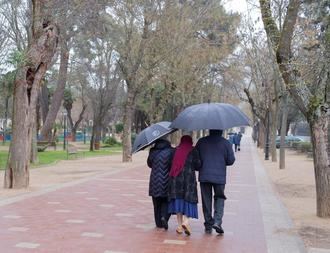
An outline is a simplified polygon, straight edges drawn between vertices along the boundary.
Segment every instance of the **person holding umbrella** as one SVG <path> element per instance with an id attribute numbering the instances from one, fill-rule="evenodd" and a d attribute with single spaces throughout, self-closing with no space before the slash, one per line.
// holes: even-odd
<path id="1" fill-rule="evenodd" d="M 151 170 L 149 184 L 149 194 L 152 198 L 154 210 L 154 216 L 156 227 L 161 228 L 168 229 L 168 220 L 170 216 L 168 213 L 168 189 L 169 173 L 171 166 L 174 150 L 169 141 L 164 136 L 155 141 L 154 147 L 150 149 L 148 158 L 147 163 Z"/>
<path id="2" fill-rule="evenodd" d="M 170 172 L 169 195 L 169 213 L 177 215 L 178 226 L 176 230 L 177 234 L 182 234 L 184 231 L 187 235 L 191 235 L 191 229 L 189 223 L 189 218 L 194 218 L 198 219 L 198 211 L 197 204 L 198 200 L 197 191 L 197 186 L 195 172 L 195 167 L 200 167 L 199 161 L 193 160 L 194 156 L 193 143 L 191 136 L 185 134 L 181 139 L 179 146 L 176 148 Z"/>
<path id="3" fill-rule="evenodd" d="M 224 191 L 226 182 L 226 166 L 234 164 L 235 158 L 232 146 L 229 141 L 222 137 L 222 130 L 210 130 L 209 136 L 204 137 L 198 140 L 196 147 L 201 164 L 199 171 L 199 179 L 201 191 L 204 219 L 205 233 L 210 234 L 212 233 L 212 228 L 216 230 L 217 233 L 221 234 L 225 233 L 222 227 L 222 220 L 224 212 L 224 202 L 226 198 Z M 212 197 L 214 197 L 214 215 L 212 215 Z M 214 191 L 214 195 L 212 194 L 212 190 Z"/>
<path id="4" fill-rule="evenodd" d="M 222 137 L 222 130 L 215 129 L 229 129 L 234 127 L 250 125 L 250 119 L 236 106 L 225 103 L 213 103 L 209 102 L 189 106 L 179 113 L 170 126 L 171 128 L 182 129 L 187 131 L 211 129 L 209 136 L 201 138 L 197 143 L 195 149 L 198 150 L 197 155 L 201 161 L 201 165 L 199 169 L 199 179 L 201 190 L 203 211 L 205 222 L 205 233 L 211 233 L 213 227 L 220 235 L 225 231 L 221 228 L 224 206 L 224 201 L 226 198 L 224 193 L 226 181 L 226 166 L 234 164 L 235 158 L 233 150 L 229 141 Z M 214 214 L 212 217 L 212 189 L 214 192 Z"/>

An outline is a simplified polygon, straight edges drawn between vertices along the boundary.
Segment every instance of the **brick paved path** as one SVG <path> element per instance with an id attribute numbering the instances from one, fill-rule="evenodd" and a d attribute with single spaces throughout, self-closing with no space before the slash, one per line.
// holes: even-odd
<path id="1" fill-rule="evenodd" d="M 0 253 L 23 252 L 51 252 L 122 253 L 127 252 L 164 253 L 168 252 L 211 253 L 227 252 L 236 253 L 242 252 L 253 253 L 267 252 L 262 219 L 259 202 L 251 153 L 253 149 L 249 146 L 243 146 L 243 150 L 237 153 L 235 165 L 228 169 L 228 183 L 226 187 L 227 200 L 225 204 L 224 228 L 225 236 L 217 236 L 214 230 L 213 235 L 204 235 L 203 218 L 200 203 L 199 208 L 200 219 L 191 221 L 193 235 L 189 237 L 175 234 L 176 218 L 172 217 L 169 224 L 169 231 L 154 228 L 152 203 L 148 193 L 148 185 L 149 169 L 145 166 L 140 166 L 127 170 L 121 170 L 117 172 L 96 177 L 81 183 L 63 188 L 38 196 L 30 197 L 14 203 L 0 207 Z"/>

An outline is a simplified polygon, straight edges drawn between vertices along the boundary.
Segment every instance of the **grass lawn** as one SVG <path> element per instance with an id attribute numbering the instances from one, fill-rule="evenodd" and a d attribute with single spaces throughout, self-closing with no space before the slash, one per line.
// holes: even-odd
<path id="1" fill-rule="evenodd" d="M 49 150 L 51 151 L 40 152 L 38 153 L 39 163 L 35 165 L 31 166 L 34 167 L 38 167 L 36 166 L 51 164 L 61 160 L 65 160 L 67 159 L 67 155 L 66 151 L 57 151 Z M 69 159 L 75 159 L 76 156 L 78 158 L 89 157 L 107 155 L 117 154 L 123 149 L 120 147 L 114 147 L 110 148 L 102 148 L 101 150 L 93 151 L 94 152 L 86 151 L 79 151 L 77 155 L 69 155 Z M 1 170 L 5 169 L 7 158 L 8 152 L 4 151 L 0 151 L 0 170 Z"/>

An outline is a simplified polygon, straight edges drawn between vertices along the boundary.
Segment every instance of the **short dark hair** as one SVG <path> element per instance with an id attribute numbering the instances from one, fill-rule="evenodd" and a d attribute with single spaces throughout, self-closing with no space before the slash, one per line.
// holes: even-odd
<path id="1" fill-rule="evenodd" d="M 214 129 L 210 129 L 209 133 L 211 134 L 209 135 L 218 135 L 222 136 L 223 130 Z"/>

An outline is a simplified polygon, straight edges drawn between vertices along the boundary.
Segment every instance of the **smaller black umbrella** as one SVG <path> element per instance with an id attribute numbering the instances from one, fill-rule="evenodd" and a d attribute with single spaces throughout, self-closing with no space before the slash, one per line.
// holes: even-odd
<path id="1" fill-rule="evenodd" d="M 132 153 L 135 153 L 143 149 L 152 144 L 158 139 L 164 136 L 177 130 L 169 127 L 171 123 L 171 122 L 166 121 L 162 121 L 149 126 L 143 130 L 137 135 L 133 144 Z"/>

